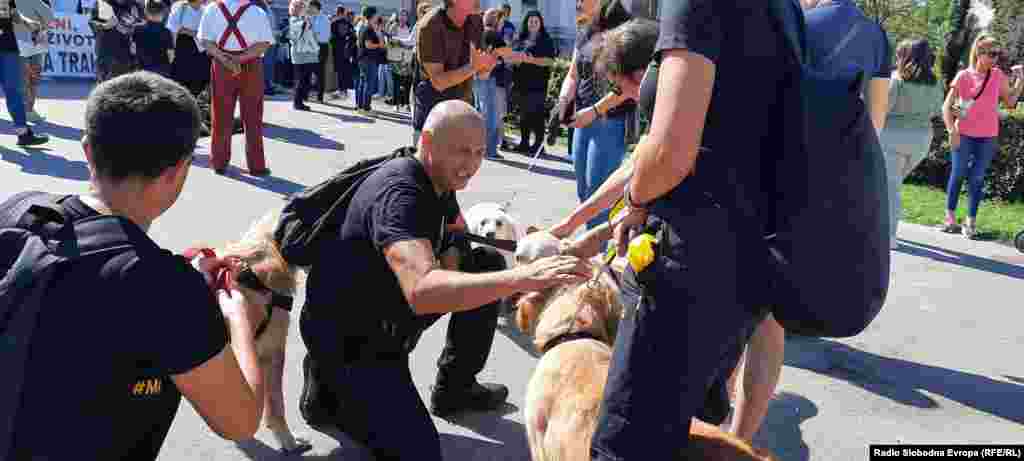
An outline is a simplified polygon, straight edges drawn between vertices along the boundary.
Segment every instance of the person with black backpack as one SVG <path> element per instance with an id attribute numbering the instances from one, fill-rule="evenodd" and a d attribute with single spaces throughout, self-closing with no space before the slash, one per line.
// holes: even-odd
<path id="1" fill-rule="evenodd" d="M 247 306 L 238 290 L 212 292 L 202 274 L 185 259 L 159 247 L 146 233 L 150 225 L 177 201 L 186 180 L 200 128 L 198 107 L 186 88 L 151 72 L 137 72 L 107 80 L 93 90 L 87 101 L 84 148 L 92 178 L 90 194 L 63 196 L 39 192 L 20 193 L 0 204 L 0 261 L 6 274 L 0 287 L 0 333 L 9 347 L 0 348 L 4 377 L 0 381 L 0 460 L 46 459 L 155 460 L 184 396 L 217 434 L 230 440 L 249 440 L 259 427 L 264 398 L 263 381 L 254 345 L 255 320 L 263 306 Z M 227 262 L 209 258 L 198 264 L 208 274 L 226 267 Z"/>
<path id="2" fill-rule="evenodd" d="M 467 187 L 481 165 L 485 149 L 483 118 L 463 101 L 448 101 L 438 104 L 428 117 L 416 156 L 400 156 L 382 162 L 358 184 L 336 226 L 329 229 L 330 241 L 311 263 L 299 329 L 309 352 L 304 363 L 304 386 L 299 408 L 307 422 L 319 431 L 335 427 L 370 448 L 377 460 L 441 461 L 440 439 L 430 415 L 446 418 L 467 411 L 488 411 L 502 407 L 508 395 L 507 386 L 480 383 L 476 376 L 484 369 L 494 338 L 500 300 L 517 292 L 534 291 L 590 278 L 588 261 L 569 256 L 557 256 L 507 270 L 503 256 L 492 248 L 470 249 L 467 241 L 453 234 L 465 225 L 454 193 Z M 446 344 L 438 363 L 438 373 L 427 410 L 411 377 L 410 355 L 424 331 L 450 312 Z M 287 238 L 281 248 L 287 261 L 290 253 Z M 288 206 L 281 218 L 287 220 Z"/>
<path id="3" fill-rule="evenodd" d="M 794 0 L 729 1 L 685 0 L 663 4 L 654 62 L 644 75 L 612 71 L 617 88 L 652 113 L 650 133 L 637 145 L 630 165 L 609 179 L 622 185 L 621 209 L 614 209 L 610 216 L 617 253 L 631 261 L 624 275 L 622 301 L 629 309 L 620 325 L 601 411 L 591 447 L 593 460 L 671 459 L 684 449 L 691 418 L 707 409 L 709 388 L 735 365 L 754 330 L 769 312 L 785 329 L 801 335 L 843 337 L 857 335 L 876 317 L 885 301 L 889 275 L 889 243 L 884 162 L 873 122 L 861 96 L 865 74 L 857 68 L 825 73 L 809 60 L 807 31 L 800 5 Z M 758 120 L 737 131 L 736 116 Z"/>
<path id="4" fill-rule="evenodd" d="M 890 105 L 888 97 L 892 64 L 888 37 L 884 27 L 863 13 L 854 1 L 847 0 L 801 0 L 807 27 L 807 41 L 809 58 L 815 68 L 827 75 L 835 75 L 851 69 L 864 72 L 860 91 L 873 126 L 880 135 L 883 131 Z M 733 433 L 746 440 L 752 440 L 767 413 L 769 404 L 779 380 L 784 359 L 785 331 L 770 313 L 756 329 L 750 341 L 740 366 L 736 370 L 740 391 L 736 392 L 735 413 L 731 424 Z M 890 247 L 896 246 L 895 235 L 890 233 Z M 891 215 L 890 223 L 899 218 Z"/>

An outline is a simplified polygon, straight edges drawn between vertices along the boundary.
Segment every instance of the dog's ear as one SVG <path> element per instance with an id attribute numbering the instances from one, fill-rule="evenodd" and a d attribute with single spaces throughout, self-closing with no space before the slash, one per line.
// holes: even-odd
<path id="1" fill-rule="evenodd" d="M 539 231 L 540 230 L 538 227 L 530 225 L 526 230 L 526 235 L 530 235 L 531 234 Z"/>
<path id="2" fill-rule="evenodd" d="M 517 301 L 516 306 L 516 324 L 520 331 L 525 334 L 530 335 L 532 334 L 531 327 L 533 314 L 531 315 L 535 308 L 531 302 L 524 296 Z"/>
<path id="3" fill-rule="evenodd" d="M 526 293 L 518 299 L 516 303 L 517 310 L 516 315 L 516 323 L 519 329 L 525 334 L 533 336 L 534 332 L 534 326 L 539 317 L 540 311 L 544 302 L 544 296 L 538 292 Z"/>

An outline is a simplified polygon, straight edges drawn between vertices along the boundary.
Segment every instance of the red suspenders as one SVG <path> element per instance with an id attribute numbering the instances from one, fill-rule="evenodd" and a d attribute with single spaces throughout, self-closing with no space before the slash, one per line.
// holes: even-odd
<path id="1" fill-rule="evenodd" d="M 230 35 L 233 34 L 242 50 L 248 49 L 248 44 L 238 28 L 238 21 L 244 13 L 253 3 L 246 3 L 239 7 L 239 9 L 232 16 L 223 2 L 217 2 L 218 6 L 227 21 L 227 25 L 217 45 L 223 50 Z"/>

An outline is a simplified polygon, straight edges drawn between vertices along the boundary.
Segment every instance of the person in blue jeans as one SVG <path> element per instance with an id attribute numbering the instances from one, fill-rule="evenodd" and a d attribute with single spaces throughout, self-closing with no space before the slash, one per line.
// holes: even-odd
<path id="1" fill-rule="evenodd" d="M 577 191 L 580 202 L 585 202 L 608 178 L 620 166 L 625 155 L 627 125 L 635 116 L 635 102 L 613 92 L 608 80 L 595 73 L 595 53 L 607 25 L 596 21 L 581 28 L 578 34 L 572 63 L 563 83 L 558 104 L 560 108 L 575 101 L 576 112 L 571 127 L 575 129 L 572 141 L 572 152 L 577 182 Z M 578 11 L 584 17 L 599 18 L 600 3 L 596 0 L 582 1 Z M 587 228 L 591 229 L 607 221 L 608 213 L 606 209 L 587 222 Z"/>
<path id="2" fill-rule="evenodd" d="M 1000 131 L 999 102 L 1004 103 L 1007 108 L 1014 108 L 1024 88 L 1024 73 L 1018 65 L 1014 70 L 1014 84 L 1010 85 L 1010 78 L 994 65 L 1001 52 L 999 45 L 991 35 L 981 34 L 975 39 L 970 52 L 970 66 L 957 74 L 952 82 L 943 107 L 943 119 L 950 136 L 950 144 L 952 148 L 952 169 L 947 187 L 947 202 L 945 222 L 939 229 L 948 232 L 961 231 L 965 237 L 972 239 L 977 237 L 976 219 L 981 200 L 986 173 L 997 150 L 996 141 Z M 961 229 L 957 229 L 956 214 L 961 187 L 965 176 L 968 180 L 969 204 L 967 217 Z"/>
<path id="3" fill-rule="evenodd" d="M 486 157 L 492 159 L 499 159 L 504 158 L 497 152 L 502 134 L 500 130 L 501 123 L 499 110 L 497 106 L 498 100 L 498 90 L 497 81 L 502 70 L 499 66 L 490 72 L 477 75 L 473 81 L 477 109 L 484 118 L 486 135 Z M 485 28 L 482 40 L 483 48 L 492 49 L 504 48 L 506 45 L 497 28 L 500 10 L 492 8 L 484 14 L 484 24 Z"/>
<path id="4" fill-rule="evenodd" d="M 18 138 L 17 145 L 26 146 L 44 144 L 50 139 L 46 136 L 35 134 L 27 124 L 27 118 L 23 92 L 24 86 L 24 63 L 20 55 L 18 44 L 14 30 L 14 24 L 23 24 L 31 31 L 37 31 L 42 29 L 43 25 L 18 13 L 15 0 L 0 0 L 0 77 L 8 111 L 13 121 Z"/>
<path id="5" fill-rule="evenodd" d="M 264 74 L 264 95 L 271 96 L 279 93 L 274 84 L 275 66 L 278 53 L 278 45 L 275 41 L 265 52 L 262 59 Z M 276 39 L 280 34 L 278 28 L 278 22 L 271 6 L 273 0 L 261 0 L 255 4 L 265 11 L 272 30 Z"/>
<path id="6" fill-rule="evenodd" d="M 367 21 L 367 25 L 359 31 L 357 40 L 359 49 L 359 56 L 358 63 L 360 75 L 356 90 L 357 110 L 360 114 L 367 116 L 372 115 L 372 98 L 376 91 L 379 78 L 379 63 L 385 59 L 385 44 L 381 38 L 382 18 L 377 15 L 376 7 L 366 7 L 362 12 Z"/>

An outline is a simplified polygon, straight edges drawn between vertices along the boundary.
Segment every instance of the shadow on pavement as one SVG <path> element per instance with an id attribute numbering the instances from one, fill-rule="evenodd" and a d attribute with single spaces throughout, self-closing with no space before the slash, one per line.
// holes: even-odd
<path id="1" fill-rule="evenodd" d="M 813 402 L 802 396 L 788 392 L 782 392 L 770 401 L 767 414 L 758 433 L 754 436 L 754 446 L 769 450 L 780 460 L 805 461 L 810 458 L 809 448 L 805 442 L 800 427 L 802 423 L 818 414 L 818 408 Z"/>
<path id="2" fill-rule="evenodd" d="M 38 123 L 31 124 L 34 132 L 38 134 L 48 135 L 52 138 L 59 138 L 71 141 L 81 141 L 85 132 L 81 129 L 62 125 L 46 120 Z M 9 132 L 14 132 L 14 126 L 12 122 L 7 120 L 0 120 L 0 131 Z"/>
<path id="3" fill-rule="evenodd" d="M 935 394 L 969 407 L 1018 424 L 1024 424 L 1024 405 L 1012 405 L 1007 402 L 1024 402 L 1024 386 L 1010 382 L 999 381 L 980 375 L 898 359 L 889 358 L 857 349 L 836 341 L 814 338 L 794 337 L 787 340 L 785 365 L 811 371 L 851 383 L 863 389 L 905 405 L 926 409 L 938 408 L 939 404 L 925 393 Z"/>
<path id="4" fill-rule="evenodd" d="M 524 429 L 521 424 L 504 418 L 495 413 L 469 415 L 459 418 L 457 424 L 470 429 L 484 437 L 495 441 L 482 440 L 478 438 L 448 433 L 440 433 L 440 443 L 444 459 L 459 460 L 518 460 L 529 461 L 530 457 Z M 326 455 L 318 455 L 304 454 L 301 459 L 312 460 L 373 461 L 373 457 L 368 449 L 341 432 L 333 430 L 323 433 L 341 445 Z M 253 461 L 289 459 L 270 446 L 258 440 L 253 440 L 235 445 Z"/>
<path id="5" fill-rule="evenodd" d="M 23 173 L 37 175 L 42 175 L 73 180 L 86 181 L 90 180 L 90 173 L 86 161 L 70 160 L 62 156 L 51 154 L 45 146 L 40 147 L 26 148 L 22 151 L 12 150 L 5 147 L 0 147 L 0 155 L 3 161 L 19 165 Z"/>
<path id="6" fill-rule="evenodd" d="M 84 100 L 88 97 L 89 93 L 95 85 L 94 79 L 69 78 L 51 78 L 49 79 L 44 79 L 40 86 L 40 91 L 39 100 Z"/>
<path id="7" fill-rule="evenodd" d="M 535 349 L 532 338 L 521 331 L 515 323 L 515 311 L 510 309 L 503 309 L 499 316 L 497 330 L 522 350 L 534 358 L 540 358 L 541 354 Z"/>
<path id="8" fill-rule="evenodd" d="M 531 167 L 530 158 L 525 162 L 510 159 L 508 155 L 505 155 L 503 159 L 497 159 L 491 161 L 520 169 L 527 170 L 532 173 L 537 173 L 548 176 L 575 181 L 576 180 L 575 171 L 556 169 L 535 165 Z"/>
<path id="9" fill-rule="evenodd" d="M 934 246 L 908 240 L 901 240 L 901 244 L 896 251 L 909 255 L 927 258 L 938 261 L 1000 275 L 1024 281 L 1024 266 L 1010 264 Z"/>
<path id="10" fill-rule="evenodd" d="M 357 115 L 341 114 L 334 113 L 311 109 L 311 112 L 335 118 L 344 123 L 360 123 L 371 124 L 377 122 L 374 119 Z"/>
<path id="11" fill-rule="evenodd" d="M 441 434 L 442 451 L 445 459 L 462 460 L 530 460 L 530 454 L 525 429 L 521 423 L 503 417 L 520 411 L 516 406 L 506 403 L 505 407 L 497 412 L 467 414 L 448 421 L 452 424 L 469 429 L 478 434 L 495 442 L 486 441 L 475 438 L 445 433 Z"/>
<path id="12" fill-rule="evenodd" d="M 255 187 L 277 193 L 284 196 L 288 196 L 305 188 L 307 186 L 282 178 L 273 176 L 261 177 L 250 176 L 245 172 L 230 164 L 227 169 L 224 177 L 248 184 Z M 206 154 L 196 154 L 193 161 L 193 166 L 212 169 L 210 165 L 210 156 Z"/>
<path id="13" fill-rule="evenodd" d="M 344 145 L 331 139 L 322 136 L 314 130 L 303 128 L 281 126 L 272 123 L 264 122 L 264 138 L 276 140 L 317 149 L 325 149 L 341 151 L 345 149 Z"/>
<path id="14" fill-rule="evenodd" d="M 376 118 L 380 120 L 411 127 L 412 123 L 411 119 L 406 115 L 400 113 L 388 112 L 378 110 L 374 110 L 373 113 Z"/>
<path id="15" fill-rule="evenodd" d="M 541 153 L 537 156 L 537 159 L 562 163 L 572 165 L 573 163 L 572 159 L 563 155 L 553 155 L 546 150 L 553 148 L 546 145 L 544 147 L 545 151 Z M 507 158 L 510 156 L 518 156 L 526 160 L 532 160 L 534 153 L 529 153 L 515 152 L 502 150 L 502 154 Z"/>

